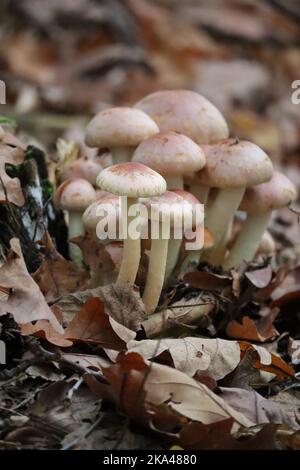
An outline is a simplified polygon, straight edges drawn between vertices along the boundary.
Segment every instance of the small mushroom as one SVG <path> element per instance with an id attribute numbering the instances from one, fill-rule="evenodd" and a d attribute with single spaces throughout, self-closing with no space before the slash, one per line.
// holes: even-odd
<path id="1" fill-rule="evenodd" d="M 85 210 L 95 199 L 96 195 L 95 190 L 89 182 L 83 179 L 77 178 L 79 179 L 70 179 L 63 182 L 57 189 L 54 200 L 56 206 L 64 210 L 68 211 L 68 235 L 69 239 L 82 235 L 84 231 L 82 219 L 82 215 Z M 82 257 L 80 248 L 73 244 L 69 244 L 69 250 L 70 258 L 78 265 L 80 266 L 82 262 Z"/>
<path id="2" fill-rule="evenodd" d="M 274 239 L 268 230 L 266 230 L 263 234 L 261 241 L 255 255 L 255 257 L 263 256 L 267 256 L 268 257 L 272 256 L 275 252 L 276 247 Z"/>
<path id="3" fill-rule="evenodd" d="M 211 145 L 206 147 L 206 165 L 197 175 L 198 180 L 203 184 L 212 188 L 218 188 L 218 192 L 214 200 L 205 215 L 205 225 L 212 234 L 215 242 L 215 246 L 204 254 L 204 259 L 214 264 L 215 260 L 214 255 L 220 249 L 219 245 L 226 242 L 226 232 L 232 221 L 234 215 L 240 204 L 245 192 L 246 187 L 252 186 L 263 183 L 271 179 L 273 171 L 273 166 L 270 159 L 263 150 L 253 143 L 246 141 L 240 141 L 233 139 L 226 139 L 217 144 Z"/>
<path id="4" fill-rule="evenodd" d="M 227 258 L 224 263 L 224 268 L 227 269 L 234 267 L 238 267 L 243 261 L 251 261 L 254 257 L 270 219 L 273 210 L 285 207 L 291 202 L 296 199 L 297 193 L 295 186 L 286 176 L 281 173 L 276 171 L 269 182 L 252 187 L 247 190 L 239 209 L 247 212 L 247 218 Z"/>
<path id="5" fill-rule="evenodd" d="M 102 165 L 97 157 L 93 159 L 85 157 L 82 157 L 77 159 L 70 164 L 63 168 L 59 175 L 59 180 L 63 182 L 68 179 L 81 178 L 86 180 L 94 186 L 96 185 L 96 179 L 98 175 L 103 169 Z"/>
<path id="6" fill-rule="evenodd" d="M 121 232 L 121 222 L 120 197 L 107 193 L 102 198 L 94 202 L 89 206 L 87 208 L 83 214 L 82 219 L 85 230 L 90 236 L 93 239 L 100 245 L 106 245 L 106 247 L 112 242 L 117 242 L 119 248 L 121 240 L 122 240 L 120 236 Z M 91 277 L 95 286 L 106 285 L 109 281 L 114 282 L 116 277 L 114 272 L 109 274 L 104 272 L 102 266 L 97 267 L 99 268 L 91 272 Z M 110 240 L 108 230 L 111 226 L 115 231 L 111 235 L 112 238 Z M 99 227 L 99 222 L 107 222 L 107 226 Z M 103 237 L 107 234 L 107 238 Z"/>
<path id="7" fill-rule="evenodd" d="M 152 119 L 144 112 L 133 108 L 125 107 L 116 107 L 102 110 L 91 120 L 86 129 L 86 134 L 85 139 L 86 143 L 89 147 L 108 148 L 111 150 L 114 163 L 120 163 L 129 161 L 135 148 L 143 141 L 159 131 L 158 127 Z"/>
<path id="8" fill-rule="evenodd" d="M 136 221 L 139 214 L 131 215 L 131 208 L 137 204 L 140 197 L 149 197 L 163 194 L 166 190 L 166 182 L 163 177 L 156 172 L 141 163 L 132 162 L 128 162 L 114 165 L 103 170 L 98 176 L 97 181 L 97 185 L 101 188 L 114 194 L 121 196 L 121 210 L 124 244 L 123 257 L 117 281 L 117 283 L 125 283 L 134 284 L 139 265 L 141 252 L 141 242 L 140 238 L 141 222 L 134 228 L 137 230 L 134 238 L 131 233 L 131 223 Z"/>
<path id="9" fill-rule="evenodd" d="M 148 166 L 162 175 L 166 179 L 167 183 L 168 189 L 183 189 L 183 177 L 196 171 L 202 169 L 205 164 L 205 157 L 200 147 L 188 137 L 182 134 L 175 132 L 160 132 L 143 141 L 137 148 L 133 154 L 132 161 L 140 162 Z"/>
<path id="10" fill-rule="evenodd" d="M 145 97 L 136 104 L 135 107 L 145 112 L 156 122 L 161 132 L 175 131 L 187 136 L 198 144 L 208 144 L 217 142 L 222 139 L 226 139 L 229 134 L 228 126 L 224 118 L 220 112 L 211 102 L 201 95 L 195 92 L 181 89 L 182 90 L 168 90 L 155 92 Z"/>

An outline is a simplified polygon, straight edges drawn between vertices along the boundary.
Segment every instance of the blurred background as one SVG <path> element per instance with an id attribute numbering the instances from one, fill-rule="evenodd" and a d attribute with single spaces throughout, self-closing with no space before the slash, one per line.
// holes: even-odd
<path id="1" fill-rule="evenodd" d="M 7 104 L 0 107 L 0 115 L 16 118 L 21 131 L 33 137 L 50 151 L 54 149 L 57 137 L 64 135 L 76 136 L 76 129 L 82 129 L 91 115 L 109 104 L 132 104 L 146 94 L 160 89 L 185 88 L 199 91 L 221 109 L 230 124 L 231 134 L 254 141 L 269 153 L 278 166 L 284 165 L 287 175 L 299 185 L 300 141 L 300 106 L 292 103 L 292 82 L 300 78 L 300 0 L 43 0 L 1 0 L 0 78 L 5 81 L 7 88 Z"/>

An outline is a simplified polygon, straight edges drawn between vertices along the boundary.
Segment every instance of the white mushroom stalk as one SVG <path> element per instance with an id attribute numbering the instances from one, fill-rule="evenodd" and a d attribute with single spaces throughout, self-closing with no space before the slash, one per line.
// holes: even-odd
<path id="1" fill-rule="evenodd" d="M 227 269 L 239 266 L 242 261 L 251 261 L 254 257 L 270 219 L 273 210 L 281 208 L 286 206 L 296 198 L 297 192 L 295 186 L 286 176 L 279 172 L 274 172 L 272 179 L 268 182 L 256 186 L 247 190 L 240 209 L 247 212 L 247 218 L 239 235 L 233 247 L 224 263 L 224 268 Z"/>
<path id="2" fill-rule="evenodd" d="M 89 147 L 106 148 L 110 149 L 114 163 L 122 163 L 130 161 L 134 150 L 141 142 L 154 134 L 159 132 L 158 126 L 147 114 L 140 110 L 127 107 L 115 107 L 100 111 L 90 122 L 87 127 L 85 139 L 86 143 Z"/>
<path id="3" fill-rule="evenodd" d="M 168 251 L 171 228 L 178 224 L 182 225 L 183 211 L 183 198 L 170 191 L 166 191 L 162 196 L 150 199 L 145 202 L 149 210 L 149 215 L 151 219 L 151 246 L 148 271 L 143 297 L 143 301 L 146 307 L 147 314 L 151 314 L 156 310 L 163 286 L 166 275 L 167 259 L 169 255 Z M 177 254 L 172 251 L 172 256 L 176 259 Z M 174 265 L 174 258 L 169 263 Z"/>
<path id="4" fill-rule="evenodd" d="M 97 181 L 97 185 L 101 188 L 114 194 L 122 196 L 121 201 L 122 226 L 124 238 L 124 242 L 123 255 L 118 278 L 116 283 L 128 283 L 134 285 L 139 266 L 141 250 L 141 240 L 140 236 L 141 226 L 141 219 L 138 209 L 138 198 L 143 197 L 149 197 L 162 194 L 166 191 L 166 183 L 162 176 L 144 165 L 139 163 L 127 162 L 128 163 L 117 164 L 107 168 L 98 175 Z"/>

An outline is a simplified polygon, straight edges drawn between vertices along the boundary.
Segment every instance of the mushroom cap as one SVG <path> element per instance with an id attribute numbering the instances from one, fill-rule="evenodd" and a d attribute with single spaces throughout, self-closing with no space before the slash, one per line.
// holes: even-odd
<path id="1" fill-rule="evenodd" d="M 162 176 L 150 168 L 140 163 L 134 162 L 127 162 L 111 166 L 103 170 L 97 177 L 97 184 L 100 188 L 117 195 L 125 196 L 135 198 L 157 196 L 163 194 L 166 190 L 166 182 Z"/>
<path id="2" fill-rule="evenodd" d="M 101 111 L 91 120 L 86 129 L 85 141 L 88 146 L 101 148 L 106 147 L 110 148 L 128 146 L 136 146 L 141 142 L 159 131 L 158 127 L 154 121 L 147 114 L 140 110 L 128 107 L 115 107 Z"/>
<path id="3" fill-rule="evenodd" d="M 227 139 L 213 145 L 206 145 L 202 147 L 206 156 L 206 166 L 200 171 L 195 174 L 196 181 L 207 186 L 225 189 L 237 187 L 247 187 L 260 184 L 270 180 L 273 173 L 273 166 L 271 161 L 267 154 L 259 147 L 253 143 L 246 141 L 238 141 L 234 139 Z"/>
<path id="4" fill-rule="evenodd" d="M 63 182 L 57 189 L 54 200 L 56 206 L 60 207 L 69 211 L 83 212 L 91 203 L 95 201 L 96 195 L 95 189 L 93 187 L 88 181 L 80 178 L 75 179 L 70 179 Z"/>
<path id="5" fill-rule="evenodd" d="M 201 202 L 191 193 L 187 191 L 180 189 L 175 189 L 171 191 L 182 197 L 185 201 L 195 205 L 196 204 L 201 204 Z"/>
<path id="6" fill-rule="evenodd" d="M 248 214 L 253 215 L 260 214 L 287 206 L 291 202 L 295 200 L 297 196 L 297 191 L 295 185 L 283 174 L 277 171 L 273 173 L 272 179 L 266 183 L 258 185 L 252 188 L 248 188 L 246 191 L 240 206 L 240 210 L 246 211 Z"/>
<path id="7" fill-rule="evenodd" d="M 229 134 L 228 126 L 224 118 L 220 112 L 213 104 L 200 94 L 187 90 L 169 90 L 165 91 L 159 91 L 151 94 L 145 97 L 136 104 L 135 107 L 147 113 L 157 124 L 161 131 L 175 131 L 186 135 L 199 144 L 216 142 L 219 140 L 227 138 Z"/>
<path id="8" fill-rule="evenodd" d="M 86 230 L 90 232 L 95 231 L 98 223 L 103 217 L 110 217 L 111 212 L 105 213 L 101 212 L 101 208 L 104 208 L 108 206 L 112 209 L 113 213 L 117 216 L 117 224 L 121 218 L 120 199 L 118 196 L 112 195 L 107 195 L 89 205 L 84 212 L 82 218 L 83 224 Z"/>
<path id="9" fill-rule="evenodd" d="M 81 178 L 86 180 L 90 182 L 95 187 L 97 175 L 103 170 L 103 166 L 96 159 L 92 159 L 81 157 L 73 162 L 62 170 L 60 174 L 60 180 L 65 181 L 66 179 Z"/>
<path id="10" fill-rule="evenodd" d="M 163 175 L 184 175 L 196 172 L 203 168 L 205 164 L 205 155 L 199 146 L 188 137 L 182 134 L 170 131 L 171 132 L 160 132 L 143 141 L 137 148 L 133 154 L 132 161 L 140 162 L 148 166 Z"/>
<path id="11" fill-rule="evenodd" d="M 193 204 L 174 192 L 172 191 L 166 191 L 163 195 L 150 198 L 140 201 L 147 207 L 148 211 L 148 219 L 154 220 L 158 220 L 161 222 L 168 219 L 165 219 L 165 216 L 169 218 L 171 226 L 182 224 L 183 227 L 183 221 L 188 215 L 192 217 L 192 222 L 194 225 L 195 217 L 195 204 Z"/>
<path id="12" fill-rule="evenodd" d="M 275 252 L 276 245 L 274 239 L 270 233 L 267 229 L 264 233 L 257 251 L 255 255 L 270 255 Z"/>

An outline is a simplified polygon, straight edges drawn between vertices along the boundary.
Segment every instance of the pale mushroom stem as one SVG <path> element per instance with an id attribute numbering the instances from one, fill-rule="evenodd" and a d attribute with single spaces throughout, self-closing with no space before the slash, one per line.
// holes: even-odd
<path id="1" fill-rule="evenodd" d="M 183 184 L 183 180 L 182 176 L 178 175 L 165 175 L 164 177 L 167 183 L 167 186 L 168 190 L 177 189 L 182 189 L 184 188 Z"/>
<path id="2" fill-rule="evenodd" d="M 135 281 L 139 266 L 141 254 L 141 240 L 139 236 L 137 239 L 132 238 L 129 228 L 130 224 L 137 216 L 128 216 L 129 211 L 131 206 L 138 203 L 138 199 L 121 196 L 121 206 L 122 222 L 123 230 L 127 227 L 126 231 L 124 233 L 124 242 L 123 255 L 120 269 L 117 281 L 118 284 L 123 283 L 128 283 L 132 285 L 136 282 Z"/>
<path id="3" fill-rule="evenodd" d="M 165 282 L 167 282 L 170 278 L 176 266 L 178 260 L 181 247 L 182 243 L 182 238 L 178 239 L 177 238 L 175 239 L 173 235 L 169 240 L 169 244 L 167 258 L 165 272 Z"/>
<path id="4" fill-rule="evenodd" d="M 252 261 L 258 248 L 264 232 L 267 228 L 271 215 L 271 211 L 267 211 L 266 213 L 254 216 L 248 216 L 228 257 L 224 263 L 224 268 L 228 269 L 239 266 L 243 261 Z"/>
<path id="5" fill-rule="evenodd" d="M 145 287 L 143 295 L 143 301 L 145 305 L 147 314 L 152 314 L 155 310 L 158 304 L 165 277 L 165 271 L 167 259 L 169 240 L 161 238 L 159 239 L 152 239 L 151 244 L 150 257 L 147 278 Z"/>
<path id="6" fill-rule="evenodd" d="M 224 232 L 223 236 L 216 249 L 211 253 L 210 260 L 211 263 L 216 266 L 220 266 L 223 264 L 224 258 L 226 254 L 226 250 L 227 244 L 231 236 L 232 229 L 233 223 L 233 219 L 232 219 L 229 224 L 227 229 L 226 232 Z"/>
<path id="7" fill-rule="evenodd" d="M 220 189 L 215 200 L 212 204 L 208 211 L 205 224 L 210 232 L 212 233 L 214 240 L 214 247 L 210 249 L 204 254 L 202 259 L 209 262 L 213 262 L 214 254 L 217 250 L 219 245 L 222 241 L 223 236 L 227 231 L 231 221 L 241 202 L 245 191 L 245 187 L 237 187 L 239 188 Z"/>
<path id="8" fill-rule="evenodd" d="M 206 204 L 208 200 L 210 189 L 210 187 L 205 185 L 203 185 L 196 183 L 191 183 L 190 187 L 190 191 L 202 204 Z"/>
<path id="9" fill-rule="evenodd" d="M 129 147 L 131 146 L 127 147 L 116 147 L 112 149 L 111 149 L 113 161 L 115 164 L 120 163 L 128 162 L 131 161 L 132 156 L 134 149 L 134 147 Z"/>
<path id="10" fill-rule="evenodd" d="M 84 233 L 84 229 L 82 219 L 82 213 L 74 211 L 69 211 L 68 234 L 68 238 L 71 239 L 79 236 Z M 78 266 L 82 266 L 82 254 L 80 248 L 76 245 L 72 243 L 69 243 L 69 254 L 72 261 Z"/>

